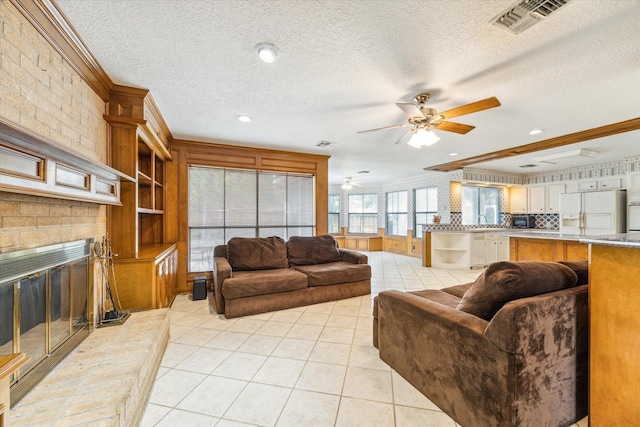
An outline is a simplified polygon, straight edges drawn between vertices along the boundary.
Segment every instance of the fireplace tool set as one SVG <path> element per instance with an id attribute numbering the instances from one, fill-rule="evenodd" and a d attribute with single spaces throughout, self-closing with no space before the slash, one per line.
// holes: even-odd
<path id="1" fill-rule="evenodd" d="M 94 247 L 95 252 L 100 261 L 101 268 L 106 296 L 103 299 L 100 311 L 101 316 L 98 327 L 105 326 L 119 325 L 124 323 L 131 313 L 123 311 L 118 294 L 113 263 L 113 256 L 117 256 L 117 254 L 113 254 L 108 235 L 102 237 L 102 242 L 95 242 Z M 115 290 L 115 300 L 112 290 L 112 283 Z"/>

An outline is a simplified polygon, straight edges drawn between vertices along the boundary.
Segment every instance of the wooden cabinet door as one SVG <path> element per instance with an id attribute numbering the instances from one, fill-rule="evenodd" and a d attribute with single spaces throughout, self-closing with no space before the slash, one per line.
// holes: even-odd
<path id="1" fill-rule="evenodd" d="M 363 239 L 358 239 L 356 240 L 357 244 L 357 250 L 366 251 L 370 250 L 369 249 L 369 240 L 366 238 L 361 238 Z"/>
<path id="2" fill-rule="evenodd" d="M 471 242 L 471 249 L 470 258 L 471 266 L 481 266 L 485 265 L 486 259 L 486 242 L 485 237 L 483 233 L 472 233 L 470 238 Z"/>
<path id="3" fill-rule="evenodd" d="M 528 188 L 528 194 L 529 212 L 534 213 L 543 213 L 546 211 L 546 207 L 545 203 L 546 201 L 546 195 L 545 186 L 533 186 Z"/>
<path id="4" fill-rule="evenodd" d="M 497 240 L 497 261 L 508 261 L 510 258 L 510 242 L 508 237 L 499 237 Z"/>
<path id="5" fill-rule="evenodd" d="M 640 172 L 635 172 L 627 175 L 627 192 L 630 193 L 640 193 Z"/>
<path id="6" fill-rule="evenodd" d="M 512 187 L 511 186 L 510 193 L 511 213 L 524 213 L 528 212 L 527 203 L 527 188 L 522 186 Z"/>
<path id="7" fill-rule="evenodd" d="M 565 192 L 565 184 L 554 184 L 547 187 L 546 200 L 546 212 L 551 213 L 559 213 L 559 204 L 560 194 Z"/>

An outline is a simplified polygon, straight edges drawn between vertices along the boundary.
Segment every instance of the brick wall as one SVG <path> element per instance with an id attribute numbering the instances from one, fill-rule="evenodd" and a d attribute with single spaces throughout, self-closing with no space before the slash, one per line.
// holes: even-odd
<path id="1" fill-rule="evenodd" d="M 70 148 L 95 161 L 107 163 L 107 133 L 104 119 L 105 103 L 80 77 L 64 59 L 48 43 L 11 3 L 5 0 L 0 0 L 0 116 L 20 124 L 60 145 Z M 0 253 L 91 237 L 99 241 L 106 231 L 106 207 L 89 203 L 0 192 Z"/>

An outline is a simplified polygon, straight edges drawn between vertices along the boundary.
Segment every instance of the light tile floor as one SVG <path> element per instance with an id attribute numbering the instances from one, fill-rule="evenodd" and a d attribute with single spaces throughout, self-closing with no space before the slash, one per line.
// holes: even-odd
<path id="1" fill-rule="evenodd" d="M 456 423 L 446 415 L 381 360 L 372 344 L 372 299 L 378 292 L 388 289 L 411 290 L 436 289 L 472 281 L 480 274 L 479 270 L 447 270 L 422 267 L 420 259 L 383 252 L 369 252 L 369 262 L 372 267 L 372 295 L 234 319 L 216 315 L 208 301 L 191 301 L 189 295 L 178 296 L 171 308 L 170 342 L 166 350 L 141 426 L 368 426 L 385 426 L 456 427 Z M 586 427 L 588 421 L 584 418 L 576 426 Z"/>

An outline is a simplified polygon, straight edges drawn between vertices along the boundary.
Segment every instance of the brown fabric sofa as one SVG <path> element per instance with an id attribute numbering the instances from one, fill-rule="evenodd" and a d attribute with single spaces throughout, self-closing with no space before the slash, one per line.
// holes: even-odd
<path id="1" fill-rule="evenodd" d="M 285 243 L 280 237 L 256 238 L 231 238 L 228 243 L 214 248 L 213 288 L 216 311 L 230 318 L 364 295 L 371 293 L 371 269 L 366 255 L 353 251 L 338 248 L 336 241 L 331 235 L 310 237 L 292 237 Z"/>
<path id="2" fill-rule="evenodd" d="M 537 263 L 493 263 L 474 283 L 442 289 L 411 292 L 383 291 L 374 299 L 374 344 L 379 350 L 380 357 L 428 398 L 463 427 L 516 426 L 567 426 L 587 415 L 588 385 L 588 286 L 587 261 L 566 266 L 556 263 L 548 268 L 556 271 L 558 289 L 536 295 L 535 283 L 548 288 L 553 281 L 546 274 L 537 272 Z M 495 313 L 479 313 L 490 317 L 486 319 L 470 313 L 479 308 L 470 306 L 465 299 L 487 288 L 498 286 L 502 289 L 488 291 L 488 300 L 500 294 Z M 514 288 L 514 295 L 526 294 L 509 300 L 506 290 Z M 487 308 L 486 299 L 481 302 L 480 312 Z M 518 280 L 518 274 L 522 274 L 525 280 Z"/>

